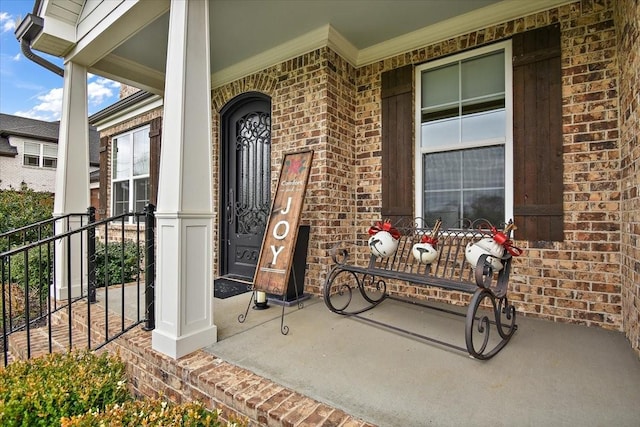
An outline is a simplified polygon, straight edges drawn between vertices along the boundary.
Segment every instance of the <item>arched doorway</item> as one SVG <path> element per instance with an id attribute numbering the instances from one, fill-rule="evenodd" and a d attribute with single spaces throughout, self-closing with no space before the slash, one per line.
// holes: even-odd
<path id="1" fill-rule="evenodd" d="M 221 111 L 221 166 L 220 209 L 221 214 L 220 243 L 221 252 L 220 263 L 220 272 L 223 277 L 252 281 L 260 252 L 263 237 L 270 211 L 271 199 L 271 103 L 269 97 L 261 93 L 253 92 L 238 96 L 229 102 Z"/>

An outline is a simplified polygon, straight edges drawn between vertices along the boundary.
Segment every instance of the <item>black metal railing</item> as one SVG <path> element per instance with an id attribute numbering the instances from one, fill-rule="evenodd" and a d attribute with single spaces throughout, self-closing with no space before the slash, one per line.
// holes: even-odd
<path id="1" fill-rule="evenodd" d="M 142 213 L 127 213 L 96 221 L 94 208 L 89 208 L 87 213 L 65 215 L 0 234 L 0 275 L 1 293 L 0 298 L 3 360 L 5 365 L 10 362 L 10 352 L 12 345 L 25 347 L 20 355 L 29 358 L 44 351 L 50 353 L 61 346 L 66 349 L 81 346 L 96 350 L 141 324 L 148 331 L 155 327 L 154 307 L 155 257 L 155 226 L 154 205 L 148 205 Z M 82 338 L 78 339 L 78 331 L 82 331 Z"/>

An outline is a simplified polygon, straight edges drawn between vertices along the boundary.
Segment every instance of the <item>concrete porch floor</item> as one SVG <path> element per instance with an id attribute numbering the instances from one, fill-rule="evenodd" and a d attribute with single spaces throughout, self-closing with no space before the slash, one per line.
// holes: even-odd
<path id="1" fill-rule="evenodd" d="M 519 329 L 505 349 L 489 361 L 474 360 L 464 353 L 386 330 L 361 321 L 331 313 L 319 297 L 307 300 L 299 311 L 296 306 L 286 308 L 284 322 L 291 330 L 285 337 L 280 331 L 282 307 L 272 304 L 269 309 L 261 311 L 250 309 L 245 323 L 239 323 L 237 317 L 246 310 L 251 293 L 246 293 L 232 298 L 214 299 L 215 323 L 218 328 L 218 342 L 205 350 L 226 361 L 249 370 L 265 378 L 378 426 L 497 426 L 640 426 L 640 361 L 622 333 L 518 316 Z M 368 314 L 382 319 L 390 317 L 410 328 L 415 327 L 448 341 L 455 340 L 464 345 L 464 321 L 449 315 L 391 301 L 386 301 Z"/>
<path id="2" fill-rule="evenodd" d="M 204 350 L 229 363 L 248 370 L 268 380 L 377 426 L 633 426 L 640 427 L 640 361 L 621 332 L 517 316 L 518 330 L 507 346 L 490 361 L 473 360 L 465 353 L 383 329 L 357 319 L 344 317 L 330 312 L 321 298 L 315 297 L 305 301 L 302 310 L 294 306 L 285 308 L 284 324 L 290 328 L 287 336 L 280 333 L 282 306 L 271 304 L 268 310 L 248 310 L 246 322 L 238 323 L 238 316 L 247 310 L 251 293 L 224 299 L 214 298 L 214 321 L 217 327 L 218 342 Z M 380 320 L 393 319 L 396 324 L 464 347 L 464 319 L 449 314 L 388 300 L 365 314 Z M 119 311 L 118 290 L 109 304 L 111 310 Z M 135 295 L 135 287 L 127 286 L 126 293 Z"/>

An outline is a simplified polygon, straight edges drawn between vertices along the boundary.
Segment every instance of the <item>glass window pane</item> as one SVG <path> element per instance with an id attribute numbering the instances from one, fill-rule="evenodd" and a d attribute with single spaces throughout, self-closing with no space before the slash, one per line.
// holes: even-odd
<path id="1" fill-rule="evenodd" d="M 462 98 L 464 100 L 480 97 L 504 93 L 505 72 L 504 51 L 499 51 L 491 54 L 466 60 L 462 62 L 461 78 Z"/>
<path id="2" fill-rule="evenodd" d="M 462 160 L 463 182 L 464 189 L 479 188 L 504 188 L 504 177 L 505 173 L 504 162 L 504 146 L 493 146 L 495 147 L 480 148 L 465 150 L 462 152 L 463 162 Z"/>
<path id="3" fill-rule="evenodd" d="M 53 158 L 49 158 L 45 157 L 44 159 L 43 157 L 43 167 L 48 168 L 56 168 L 57 166 L 57 159 Z"/>
<path id="4" fill-rule="evenodd" d="M 112 179 L 120 179 L 130 177 L 131 173 L 130 165 L 131 161 L 131 135 L 129 134 L 114 139 L 113 146 L 113 174 Z"/>
<path id="5" fill-rule="evenodd" d="M 459 131 L 460 133 L 459 118 L 457 117 L 424 123 L 423 122 L 421 128 L 422 132 L 421 139 L 421 143 L 423 147 L 431 147 L 440 146 L 448 144 L 457 144 L 460 140 Z"/>
<path id="6" fill-rule="evenodd" d="M 461 181 L 461 163 L 462 157 L 459 152 L 455 151 L 429 154 L 424 156 L 423 166 L 424 174 L 424 188 L 426 192 L 433 191 L 437 191 L 455 189 L 460 189 Z"/>
<path id="7" fill-rule="evenodd" d="M 504 139 L 506 128 L 506 114 L 504 109 L 496 110 L 463 116 L 461 120 L 461 130 L 462 136 L 461 140 L 464 142 L 488 140 L 489 139 Z"/>
<path id="8" fill-rule="evenodd" d="M 502 223 L 505 215 L 504 210 L 505 203 L 503 190 L 474 190 L 470 191 L 464 191 L 463 196 L 464 200 L 463 207 L 463 218 L 474 219 L 484 218 L 494 225 Z"/>
<path id="9" fill-rule="evenodd" d="M 24 153 L 27 154 L 31 155 L 40 156 L 40 144 L 36 143 L 32 143 L 26 142 L 24 144 Z"/>
<path id="10" fill-rule="evenodd" d="M 460 151 L 450 151 L 423 155 L 424 185 L 424 194 L 423 199 L 425 219 L 430 222 L 440 219 L 449 226 L 456 226 L 460 214 L 461 202 L 462 156 Z"/>
<path id="11" fill-rule="evenodd" d="M 135 208 L 135 212 L 142 212 L 147 204 L 149 203 L 149 178 L 144 178 L 142 179 L 138 179 L 134 181 L 134 192 Z"/>
<path id="12" fill-rule="evenodd" d="M 150 146 L 149 139 L 149 128 L 144 128 L 144 129 L 133 133 L 133 176 L 145 175 L 149 173 Z"/>
<path id="13" fill-rule="evenodd" d="M 450 65 L 430 70 L 422 73 L 422 109 L 438 106 L 452 102 L 457 103 L 459 99 L 459 66 L 457 62 Z"/>
<path id="14" fill-rule="evenodd" d="M 483 218 L 488 219 L 495 224 L 504 221 L 504 146 L 493 146 L 471 149 L 427 154 L 423 155 L 423 215 L 429 220 L 440 218 L 449 226 L 456 226 L 462 218 L 472 219 Z"/>
<path id="15" fill-rule="evenodd" d="M 122 181 L 113 183 L 113 206 L 113 214 L 118 215 L 129 211 L 129 181 Z"/>
<path id="16" fill-rule="evenodd" d="M 39 165 L 39 156 L 27 155 L 25 155 L 24 158 L 24 165 L 27 166 L 33 166 L 38 167 Z"/>
<path id="17" fill-rule="evenodd" d="M 432 223 L 437 219 L 441 219 L 446 226 L 451 227 L 458 225 L 458 220 L 460 216 L 461 197 L 462 193 L 459 191 L 444 191 L 440 192 L 425 192 L 424 214 L 423 215 L 427 222 Z"/>
<path id="18" fill-rule="evenodd" d="M 57 145 L 44 145 L 43 148 L 43 155 L 49 157 L 53 157 L 53 158 L 57 157 L 57 153 L 58 149 Z"/>

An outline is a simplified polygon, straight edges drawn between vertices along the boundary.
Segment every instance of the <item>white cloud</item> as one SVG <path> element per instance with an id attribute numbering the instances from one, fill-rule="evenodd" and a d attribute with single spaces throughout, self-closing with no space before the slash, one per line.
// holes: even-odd
<path id="1" fill-rule="evenodd" d="M 21 57 L 21 54 L 19 53 L 17 54 L 13 57 L 12 56 L 12 60 L 18 62 L 16 61 L 20 61 Z"/>
<path id="2" fill-rule="evenodd" d="M 12 115 L 38 120 L 50 122 L 48 121 L 55 121 L 59 119 L 52 119 L 50 116 L 46 115 L 41 115 L 36 112 L 32 110 L 28 110 L 30 111 L 17 111 Z"/>
<path id="3" fill-rule="evenodd" d="M 0 32 L 4 33 L 5 32 L 11 31 L 15 29 L 16 21 L 16 19 L 7 13 L 5 12 L 0 12 Z"/>
<path id="4" fill-rule="evenodd" d="M 63 92 L 63 88 L 53 88 L 44 94 L 36 96 L 38 103 L 34 107 L 27 111 L 18 111 L 14 113 L 15 115 L 30 118 L 47 121 L 53 121 L 60 120 L 62 107 Z M 98 78 L 96 81 L 88 82 L 87 89 L 88 104 L 91 106 L 99 107 L 104 103 L 111 100 L 115 95 L 116 99 L 119 93 L 120 83 L 103 78 Z"/>
<path id="5" fill-rule="evenodd" d="M 97 78 L 96 80 L 88 83 L 87 89 L 89 104 L 93 106 L 98 106 L 113 97 L 118 95 L 120 86 L 120 83 L 115 82 L 104 78 Z"/>
<path id="6" fill-rule="evenodd" d="M 42 95 L 40 95 L 35 98 L 40 102 L 31 109 L 27 111 L 18 111 L 14 115 L 46 121 L 55 121 L 60 119 L 62 106 L 63 88 L 55 88 Z"/>

